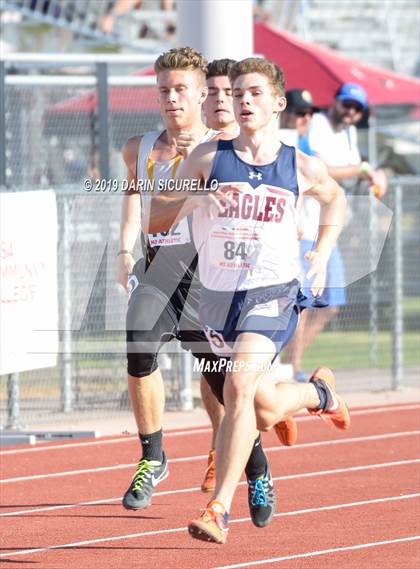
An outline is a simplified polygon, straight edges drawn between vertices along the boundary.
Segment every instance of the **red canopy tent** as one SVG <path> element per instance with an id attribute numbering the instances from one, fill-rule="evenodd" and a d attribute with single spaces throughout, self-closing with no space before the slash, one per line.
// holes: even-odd
<path id="1" fill-rule="evenodd" d="M 157 93 L 155 86 L 148 87 L 142 87 L 142 99 L 138 97 L 139 92 L 137 87 L 113 87 L 109 89 L 109 97 L 108 103 L 110 112 L 133 112 L 153 110 L 158 112 Z M 75 97 L 56 104 L 49 109 L 53 112 L 61 113 L 84 112 L 90 112 L 95 110 L 97 106 L 97 93 L 94 91 L 82 96 Z M 153 67 L 148 67 L 133 75 L 144 77 L 149 77 L 154 75 L 154 71 Z"/>
<path id="2" fill-rule="evenodd" d="M 377 68 L 346 57 L 337 52 L 299 39 L 291 34 L 281 31 L 263 23 L 256 23 L 254 27 L 254 52 L 276 62 L 285 72 L 287 88 L 305 88 L 312 92 L 315 105 L 322 107 L 329 106 L 338 87 L 345 82 L 357 82 L 367 90 L 370 105 L 420 105 L 420 80 L 400 75 L 388 70 Z M 109 91 L 109 110 L 116 113 L 121 112 L 125 113 L 147 111 L 158 111 L 155 87 L 143 87 L 140 98 L 138 89 L 131 87 L 112 87 Z M 92 112 L 97 106 L 97 94 L 93 92 L 86 95 L 67 100 L 50 107 L 48 112 L 58 114 Z M 146 76 L 153 74 L 153 69 L 148 68 L 137 74 Z"/>
<path id="3" fill-rule="evenodd" d="M 108 101 L 109 111 L 115 113 L 122 112 L 126 113 L 144 111 L 158 111 L 157 96 L 157 90 L 153 87 L 141 87 L 141 97 L 139 97 L 139 88 L 135 87 L 111 87 L 109 90 L 109 96 Z M 75 97 L 53 105 L 47 112 L 62 114 L 67 113 L 81 113 L 94 111 L 97 107 L 97 95 L 95 91 L 81 96 Z"/>
<path id="4" fill-rule="evenodd" d="M 344 56 L 338 52 L 306 42 L 288 33 L 281 31 L 263 23 L 256 23 L 254 29 L 254 52 L 274 61 L 283 69 L 286 78 L 287 88 L 304 88 L 310 91 L 314 99 L 314 104 L 321 107 L 329 106 L 336 91 L 342 83 L 349 82 L 358 83 L 365 88 L 371 105 L 420 105 L 420 80 L 397 74 L 391 71 L 364 64 L 358 61 Z"/>

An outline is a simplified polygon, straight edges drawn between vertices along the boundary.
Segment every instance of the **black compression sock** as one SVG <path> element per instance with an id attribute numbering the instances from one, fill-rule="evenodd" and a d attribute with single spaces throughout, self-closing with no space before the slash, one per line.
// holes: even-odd
<path id="1" fill-rule="evenodd" d="M 248 479 L 253 480 L 265 474 L 267 463 L 267 459 L 261 444 L 261 435 L 259 434 L 255 441 L 249 458 L 247 464 L 245 468 L 245 472 Z"/>
<path id="2" fill-rule="evenodd" d="M 150 460 L 156 460 L 162 463 L 163 459 L 162 438 L 162 428 L 158 431 L 150 434 L 139 434 L 139 438 L 142 446 L 143 458 Z"/>
<path id="3" fill-rule="evenodd" d="M 327 392 L 325 387 L 323 385 L 319 380 L 310 380 L 310 383 L 312 383 L 317 391 L 318 396 L 320 400 L 320 405 L 319 403 L 318 409 L 325 410 L 327 406 L 328 402 Z"/>

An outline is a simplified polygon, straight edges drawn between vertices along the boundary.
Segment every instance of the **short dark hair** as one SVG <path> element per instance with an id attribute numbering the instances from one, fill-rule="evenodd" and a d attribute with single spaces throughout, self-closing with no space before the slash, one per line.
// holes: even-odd
<path id="1" fill-rule="evenodd" d="M 228 76 L 229 72 L 232 67 L 236 62 L 235 60 L 227 58 L 222 59 L 218 59 L 214 60 L 208 64 L 206 79 L 210 79 L 211 77 L 224 76 Z"/>

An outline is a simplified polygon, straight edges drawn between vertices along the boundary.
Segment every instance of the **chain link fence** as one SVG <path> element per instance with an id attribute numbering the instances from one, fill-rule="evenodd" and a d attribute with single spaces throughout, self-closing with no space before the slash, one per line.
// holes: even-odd
<path id="1" fill-rule="evenodd" d="M 109 178 L 123 179 L 125 172 L 120 152 L 124 142 L 132 136 L 161 126 L 152 78 L 126 76 L 114 65 L 117 74 L 108 76 L 105 62 L 89 68 L 84 67 L 71 75 L 54 66 L 53 74 L 35 75 L 9 68 L 0 96 L 4 95 L 4 147 L 2 180 L 3 192 L 53 189 L 57 199 L 59 234 L 58 254 L 60 351 L 56 367 L 1 376 L 0 403 L 3 425 L 16 426 L 97 414 L 108 417 L 129 409 L 126 383 L 125 342 L 124 324 L 127 298 L 115 281 L 115 254 L 118 248 L 120 195 L 89 193 L 84 190 L 84 179 Z M 393 181 L 383 204 L 363 196 L 363 191 L 351 198 L 352 216 L 339 242 L 348 273 L 347 301 L 304 354 L 303 365 L 308 372 L 323 362 L 334 368 L 345 389 L 383 389 L 416 382 L 419 370 L 419 211 L 418 178 L 402 177 Z M 191 377 L 191 360 L 172 342 L 159 359 L 167 390 L 167 408 L 188 408 L 192 402 L 187 379 Z M 388 232 L 392 211 L 395 220 Z"/>

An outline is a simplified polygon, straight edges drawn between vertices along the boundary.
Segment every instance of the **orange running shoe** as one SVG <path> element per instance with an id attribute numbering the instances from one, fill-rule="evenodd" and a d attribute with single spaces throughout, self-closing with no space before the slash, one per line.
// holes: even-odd
<path id="1" fill-rule="evenodd" d="M 310 382 L 314 383 L 316 382 L 324 388 L 327 398 L 325 409 L 308 409 L 309 413 L 322 416 L 320 417 L 330 421 L 338 428 L 344 430 L 350 428 L 350 416 L 349 411 L 345 402 L 335 391 L 335 378 L 332 370 L 325 366 L 321 366 L 315 370 L 311 377 Z"/>
<path id="2" fill-rule="evenodd" d="M 216 465 L 215 461 L 216 457 L 216 453 L 215 449 L 210 449 L 208 457 L 208 464 L 206 469 L 205 474 L 204 480 L 201 486 L 201 491 L 207 493 L 215 491 L 216 479 Z"/>
<path id="3" fill-rule="evenodd" d="M 226 512 L 224 507 L 220 502 L 213 500 L 207 506 L 207 507 L 199 518 L 191 521 L 188 526 L 188 530 L 191 536 L 196 539 L 222 544 L 226 543 L 228 528 L 228 513 Z"/>
<path id="4" fill-rule="evenodd" d="M 286 446 L 292 446 L 296 444 L 297 440 L 297 425 L 295 421 L 292 417 L 289 417 L 284 420 L 279 422 L 275 426 L 274 424 L 274 429 L 279 440 Z"/>

